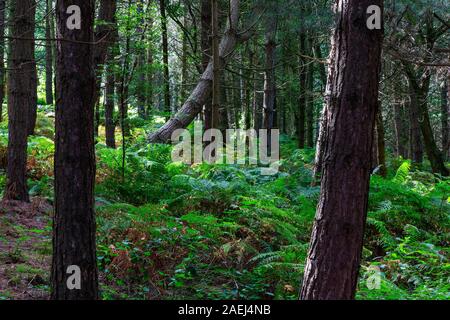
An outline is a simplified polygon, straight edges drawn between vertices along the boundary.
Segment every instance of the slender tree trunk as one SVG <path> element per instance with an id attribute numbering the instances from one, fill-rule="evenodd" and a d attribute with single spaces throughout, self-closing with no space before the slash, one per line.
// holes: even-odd
<path id="1" fill-rule="evenodd" d="M 407 148 L 409 140 L 407 135 L 408 131 L 406 127 L 405 118 L 407 118 L 403 103 L 400 101 L 394 101 L 393 105 L 394 109 L 394 128 L 395 134 L 396 152 L 396 156 L 399 157 L 401 156 L 404 160 L 408 158 L 408 152 Z"/>
<path id="2" fill-rule="evenodd" d="M 0 0 L 0 122 L 3 121 L 3 104 L 5 97 L 5 78 L 6 80 L 5 74 L 6 74 L 4 58 L 5 58 L 5 45 L 6 45 L 4 37 L 5 36 L 6 14 L 6 0 Z"/>
<path id="3" fill-rule="evenodd" d="M 137 74 L 138 81 L 136 90 L 137 106 L 138 114 L 141 119 L 146 119 L 146 106 L 145 90 L 146 82 L 145 84 L 146 76 L 145 68 L 146 56 L 146 52 L 144 48 L 137 48 L 137 60 L 138 76 Z M 137 3 L 137 13 L 141 16 L 140 23 L 137 28 L 136 32 L 143 40 L 143 34 L 144 30 L 142 26 L 145 24 L 144 13 L 144 0 L 139 0 Z"/>
<path id="4" fill-rule="evenodd" d="M 38 101 L 37 92 L 38 82 L 37 67 L 35 57 L 35 41 L 34 41 L 36 25 L 35 17 L 36 13 L 36 0 L 31 1 L 31 6 L 27 10 L 26 14 L 30 21 L 30 25 L 31 29 L 29 33 L 32 45 L 31 48 L 30 56 L 32 59 L 30 62 L 31 66 L 30 81 L 30 103 L 28 109 L 29 114 L 28 119 L 28 132 L 27 132 L 29 136 L 33 135 L 35 130 L 37 117 L 37 105 Z"/>
<path id="5" fill-rule="evenodd" d="M 412 159 L 413 163 L 420 166 L 423 162 L 423 147 L 420 128 L 419 118 L 420 114 L 418 109 L 417 100 L 414 96 L 411 96 L 412 99 L 408 102 L 409 108 L 410 130 L 410 158 Z"/>
<path id="6" fill-rule="evenodd" d="M 169 61 L 168 35 L 167 19 L 166 10 L 166 0 L 160 0 L 160 11 L 161 19 L 162 39 L 163 61 L 164 86 L 163 84 L 164 94 L 164 105 L 166 116 L 166 121 L 169 121 L 171 112 L 171 103 L 170 84 Z"/>
<path id="7" fill-rule="evenodd" d="M 212 112 L 211 116 L 212 122 L 212 128 L 219 128 L 220 122 L 220 89 L 221 83 L 220 81 L 221 77 L 219 49 L 219 36 L 218 31 L 219 19 L 218 0 L 211 0 L 212 20 L 211 24 L 212 28 L 212 40 L 213 70 L 213 78 L 212 101 Z"/>
<path id="8" fill-rule="evenodd" d="M 8 3 L 10 11 L 9 32 L 11 37 L 18 38 L 22 37 L 27 39 L 16 39 L 9 41 L 9 47 L 8 68 L 9 72 L 8 79 L 8 130 L 9 135 L 8 146 L 7 179 L 4 199 L 9 200 L 29 201 L 27 185 L 27 138 L 30 127 L 34 99 L 35 79 L 35 75 L 34 40 L 28 40 L 34 38 L 34 28 L 35 0 L 13 0 Z"/>
<path id="9" fill-rule="evenodd" d="M 379 102 L 378 107 L 376 118 L 375 134 L 377 143 L 376 146 L 377 154 L 376 152 L 377 158 L 377 166 L 381 166 L 379 172 L 381 176 L 386 177 L 387 173 L 386 158 L 386 151 L 385 134 L 381 102 Z"/>
<path id="10" fill-rule="evenodd" d="M 310 62 L 306 68 L 306 130 L 306 146 L 310 148 L 314 148 L 314 86 L 314 65 Z M 312 56 L 312 51 L 313 41 L 312 36 L 309 36 L 307 41 L 308 45 L 308 54 Z"/>
<path id="11" fill-rule="evenodd" d="M 53 85 L 54 81 L 53 76 L 53 45 L 51 40 L 52 36 L 52 32 L 51 27 L 52 25 L 51 20 L 53 19 L 52 6 L 52 0 L 46 0 L 46 10 L 45 25 L 46 45 L 45 49 L 46 57 L 46 86 L 45 90 L 46 94 L 46 105 L 53 105 L 54 101 L 53 92 Z"/>
<path id="12" fill-rule="evenodd" d="M 211 0 L 201 0 L 201 40 L 202 62 L 202 66 L 203 72 L 205 72 L 211 59 L 212 53 L 212 42 L 211 38 L 212 34 L 212 13 Z M 212 97 L 210 96 L 206 101 L 204 108 L 204 129 L 207 130 L 213 128 L 212 117 Z"/>
<path id="13" fill-rule="evenodd" d="M 115 19 L 116 9 L 116 0 L 100 0 L 100 5 L 98 15 L 98 19 L 100 22 L 95 30 L 94 38 L 96 43 L 94 50 L 94 64 L 96 75 L 96 82 L 94 94 L 95 108 L 95 128 L 94 130 L 95 136 L 98 136 L 98 128 L 100 124 L 100 90 L 105 61 L 109 47 L 114 43 L 115 39 L 116 17 Z"/>
<path id="14" fill-rule="evenodd" d="M 300 67 L 299 70 L 299 83 L 300 87 L 299 90 L 297 124 L 297 129 L 298 145 L 301 150 L 305 147 L 305 140 L 306 134 L 305 130 L 306 106 L 306 87 L 307 83 L 306 62 L 304 58 L 301 56 L 299 58 Z M 306 33 L 302 30 L 299 37 L 299 51 L 300 55 L 304 55 L 306 54 Z"/>
<path id="15" fill-rule="evenodd" d="M 367 211 L 373 137 L 378 101 L 383 30 L 370 30 L 366 27 L 367 9 L 370 5 L 377 5 L 383 9 L 383 0 L 339 0 L 336 7 L 337 17 L 333 41 L 334 46 L 329 78 L 329 95 L 327 113 L 327 125 L 324 129 L 324 150 L 323 175 L 321 193 L 307 261 L 301 294 L 301 300 L 329 300 L 354 299 L 357 285 Z"/>
<path id="16" fill-rule="evenodd" d="M 58 42 L 57 61 L 57 81 L 55 173 L 55 213 L 53 227 L 52 300 L 92 300 L 98 298 L 98 278 L 95 235 L 96 229 L 94 205 L 95 160 L 94 145 L 94 112 L 95 70 L 93 56 L 93 46 L 82 42 L 93 42 L 94 38 L 93 30 L 95 9 L 93 0 L 57 0 L 56 17 L 58 29 L 58 38 L 67 40 Z M 68 17 L 67 8 L 71 5 L 78 5 L 81 9 L 82 29 L 71 30 L 66 26 Z M 69 290 L 68 283 L 73 283 L 69 277 L 76 277 L 77 271 L 70 270 L 70 265 L 79 268 L 80 290 Z"/>
<path id="17" fill-rule="evenodd" d="M 110 50 L 108 62 L 106 69 L 105 97 L 105 123 L 106 145 L 110 148 L 116 148 L 115 135 L 115 122 L 114 117 L 115 95 L 115 76 L 114 72 L 112 54 L 111 54 L 113 50 Z"/>
<path id="18" fill-rule="evenodd" d="M 442 137 L 442 146 L 443 154 L 446 159 L 449 159 L 450 154 L 449 153 L 450 142 L 449 131 L 450 130 L 449 123 L 449 118 L 450 110 L 448 102 L 449 96 L 448 97 L 449 88 L 449 84 L 448 79 L 445 79 L 444 83 L 441 90 L 441 115 Z"/>
<path id="19" fill-rule="evenodd" d="M 264 85 L 263 114 L 263 119 L 264 129 L 271 130 L 276 127 L 275 108 L 276 95 L 275 70 L 275 65 L 277 22 L 276 13 L 272 13 L 266 26 L 265 45 L 265 62 Z M 270 144 L 270 137 L 267 142 Z"/>
<path id="20" fill-rule="evenodd" d="M 154 102 L 153 97 L 154 72 L 153 69 L 154 60 L 153 53 L 153 39 L 150 37 L 148 37 L 147 42 L 147 59 L 146 80 L 147 84 L 146 89 L 146 116 L 147 118 L 152 115 L 153 103 Z M 148 11 L 148 16 L 149 30 L 152 30 L 154 22 L 151 12 L 150 8 L 146 11 Z"/>

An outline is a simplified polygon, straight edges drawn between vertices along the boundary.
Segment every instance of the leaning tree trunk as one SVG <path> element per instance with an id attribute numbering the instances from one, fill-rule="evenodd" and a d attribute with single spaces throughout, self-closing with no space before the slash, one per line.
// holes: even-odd
<path id="1" fill-rule="evenodd" d="M 170 143 L 172 135 L 175 130 L 185 128 L 189 125 L 202 110 L 208 99 L 211 95 L 213 76 L 213 62 L 210 61 L 198 84 L 182 107 L 173 118 L 169 120 L 166 124 L 157 131 L 149 136 L 149 141 L 152 143 Z M 243 40 L 239 35 L 237 27 L 239 19 L 239 10 L 240 0 L 231 0 L 229 24 L 231 23 L 224 35 L 221 41 L 219 51 L 219 55 L 222 68 L 225 64 L 230 54 L 234 49 L 237 43 L 241 40 Z"/>
<path id="2" fill-rule="evenodd" d="M 373 137 L 378 98 L 383 30 L 370 30 L 366 27 L 367 9 L 371 4 L 383 8 L 383 0 L 338 0 L 337 5 L 338 18 L 333 40 L 333 53 L 330 70 L 327 103 L 327 125 L 323 130 L 323 151 L 324 155 L 322 188 L 309 251 L 301 294 L 301 298 L 307 300 L 353 299 L 356 291 L 367 211 Z"/>
<path id="3" fill-rule="evenodd" d="M 5 96 L 5 64 L 4 60 L 5 52 L 5 40 L 4 38 L 5 34 L 5 25 L 6 19 L 5 21 L 6 11 L 5 0 L 0 0 L 0 123 L 3 119 L 3 103 Z"/>
<path id="4" fill-rule="evenodd" d="M 9 41 L 8 78 L 8 125 L 9 129 L 7 175 L 6 188 L 4 199 L 11 200 L 29 201 L 27 186 L 27 139 L 29 127 L 29 119 L 34 101 L 35 77 L 36 67 L 35 69 L 34 46 L 34 18 L 35 10 L 29 8 L 35 8 L 35 0 L 14 0 L 9 2 L 10 13 L 9 32 L 12 39 Z"/>
<path id="5" fill-rule="evenodd" d="M 66 40 L 57 42 L 57 80 L 55 175 L 55 211 L 53 231 L 52 291 L 51 298 L 58 300 L 92 300 L 98 298 L 98 278 L 95 235 L 96 229 L 94 206 L 95 161 L 94 144 L 94 106 L 95 72 L 93 53 L 94 47 L 89 43 L 93 42 L 94 8 L 94 0 L 58 0 L 56 7 L 58 38 Z M 65 26 L 68 18 L 67 8 L 72 5 L 78 5 L 81 9 L 82 28 L 71 30 Z M 66 283 L 75 284 L 70 278 L 70 266 L 76 266 L 80 272 L 79 276 L 80 286 L 79 290 L 71 290 Z"/>

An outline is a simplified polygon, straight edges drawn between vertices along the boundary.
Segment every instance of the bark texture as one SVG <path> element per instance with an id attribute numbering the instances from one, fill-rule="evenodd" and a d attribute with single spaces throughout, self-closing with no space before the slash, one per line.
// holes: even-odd
<path id="1" fill-rule="evenodd" d="M 9 2 L 9 10 L 10 24 L 9 32 L 11 37 L 16 38 L 27 38 L 25 39 L 15 39 L 9 41 L 9 52 L 8 67 L 9 71 L 8 80 L 8 135 L 9 133 L 8 146 L 7 179 L 4 199 L 9 200 L 29 201 L 27 185 L 27 140 L 33 107 L 34 102 L 36 73 L 34 53 L 34 41 L 32 40 L 34 36 L 34 17 L 35 9 L 30 9 L 31 7 L 35 8 L 35 0 L 14 0 Z"/>
<path id="2" fill-rule="evenodd" d="M 367 211 L 373 137 L 377 109 L 383 30 L 369 30 L 366 25 L 367 17 L 367 8 L 371 5 L 377 5 L 383 9 L 383 0 L 339 0 L 337 4 L 337 24 L 333 39 L 333 52 L 329 76 L 326 118 L 327 126 L 323 129 L 323 172 L 321 194 L 313 230 L 300 299 L 311 300 L 330 300 L 353 299 L 356 291 Z"/>
<path id="3" fill-rule="evenodd" d="M 93 42 L 94 8 L 94 0 L 58 0 L 56 5 L 57 37 L 68 41 L 57 41 L 57 88 L 55 174 L 55 213 L 53 227 L 52 298 L 58 300 L 92 300 L 98 298 L 98 275 L 96 258 L 94 196 L 95 163 L 94 144 L 94 106 L 95 72 L 93 56 L 94 47 L 88 43 Z M 70 30 L 65 26 L 68 18 L 67 9 L 69 5 L 78 5 L 81 9 L 82 26 L 80 30 Z M 68 266 L 79 266 L 81 273 L 81 290 L 68 290 L 67 281 L 70 276 L 67 272 Z"/>

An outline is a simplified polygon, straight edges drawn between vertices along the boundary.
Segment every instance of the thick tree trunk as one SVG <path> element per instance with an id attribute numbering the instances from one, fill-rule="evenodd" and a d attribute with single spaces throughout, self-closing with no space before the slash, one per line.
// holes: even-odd
<path id="1" fill-rule="evenodd" d="M 28 40 L 34 38 L 34 27 L 35 0 L 13 0 L 8 3 L 10 11 L 9 31 L 11 38 L 27 38 L 10 40 L 9 45 L 8 70 L 9 70 L 8 81 L 8 128 L 9 126 L 7 177 L 6 187 L 4 199 L 9 200 L 29 201 L 27 186 L 27 138 L 32 121 L 31 117 L 35 100 L 35 93 L 36 69 L 34 53 L 34 40 Z"/>
<path id="2" fill-rule="evenodd" d="M 53 20 L 52 5 L 52 0 L 46 0 L 46 10 L 45 25 L 46 45 L 45 49 L 46 59 L 46 74 L 45 72 L 46 80 L 46 85 L 45 89 L 46 95 L 46 105 L 53 105 L 54 101 L 53 92 L 53 85 L 54 81 L 53 76 L 53 44 L 51 40 L 53 36 L 51 28 L 53 24 L 50 20 Z"/>
<path id="3" fill-rule="evenodd" d="M 3 119 L 3 104 L 5 97 L 5 83 L 6 77 L 5 62 L 4 57 L 5 59 L 5 45 L 6 45 L 4 37 L 5 33 L 6 19 L 5 21 L 6 13 L 6 9 L 5 0 L 0 0 L 0 123 Z"/>
<path id="4" fill-rule="evenodd" d="M 329 92 L 327 113 L 327 125 L 324 129 L 324 154 L 322 188 L 309 251 L 301 294 L 301 298 L 306 300 L 353 299 L 356 291 L 367 211 L 373 137 L 377 108 L 380 73 L 383 30 L 370 30 L 366 27 L 367 9 L 370 5 L 377 5 L 383 9 L 383 0 L 338 0 L 336 9 L 338 16 L 333 41 L 333 51 L 329 79 Z"/>
<path id="5" fill-rule="evenodd" d="M 164 110 L 167 115 L 166 117 L 166 121 L 170 120 L 171 108 L 171 102 L 170 85 L 169 62 L 168 34 L 167 20 L 166 9 L 166 0 L 160 0 L 161 30 L 162 28 L 162 40 L 163 62 L 163 68 L 164 82 L 163 86 L 164 94 Z"/>
<path id="6" fill-rule="evenodd" d="M 98 279 L 95 236 L 96 228 L 94 206 L 95 158 L 94 147 L 94 110 L 95 70 L 93 58 L 93 46 L 82 42 L 93 42 L 94 8 L 94 0 L 58 0 L 56 7 L 58 38 L 68 40 L 58 42 L 57 61 L 57 84 L 55 174 L 55 212 L 53 228 L 52 300 L 89 300 L 98 298 Z M 67 8 L 71 5 L 78 5 L 81 9 L 82 28 L 73 30 L 67 29 Z M 69 290 L 68 283 L 75 283 L 70 279 L 71 265 L 79 269 L 80 290 Z M 72 275 L 76 278 L 76 271 Z"/>
<path id="7" fill-rule="evenodd" d="M 168 121 L 165 125 L 156 132 L 150 135 L 149 140 L 152 143 L 169 143 L 171 140 L 172 134 L 175 130 L 187 127 L 201 111 L 207 100 L 211 95 L 213 76 L 213 64 L 211 60 L 196 87 L 182 107 L 173 118 Z M 225 65 L 231 51 L 232 52 L 240 39 L 237 27 L 239 19 L 239 8 L 240 0 L 232 0 L 230 7 L 231 17 L 228 19 L 231 24 L 225 33 L 220 44 L 219 53 L 221 63 L 221 67 Z"/>
<path id="8" fill-rule="evenodd" d="M 57 0 L 56 15 L 58 30 L 58 38 L 67 40 L 58 43 L 57 62 L 56 146 L 55 159 L 55 214 L 53 226 L 52 300 L 89 300 L 98 298 L 98 283 L 95 241 L 94 186 L 95 172 L 94 135 L 94 107 L 95 73 L 93 57 L 93 46 L 79 42 L 93 42 L 94 0 Z M 70 30 L 65 26 L 68 18 L 67 8 L 71 5 L 77 5 L 84 9 L 81 11 L 83 27 L 79 30 Z M 77 266 L 80 270 L 81 289 L 77 290 L 70 290 L 67 285 L 69 275 L 67 271 L 69 266 Z"/>

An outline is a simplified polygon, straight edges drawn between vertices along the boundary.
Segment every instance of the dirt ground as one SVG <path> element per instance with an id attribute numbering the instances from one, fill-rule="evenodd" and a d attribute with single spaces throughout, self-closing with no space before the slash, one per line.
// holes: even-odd
<path id="1" fill-rule="evenodd" d="M 49 296 L 49 281 L 51 257 L 51 221 L 52 207 L 45 199 L 35 198 L 28 204 L 12 201 L 0 202 L 0 300 L 10 299 L 17 300 L 46 300 Z"/>

